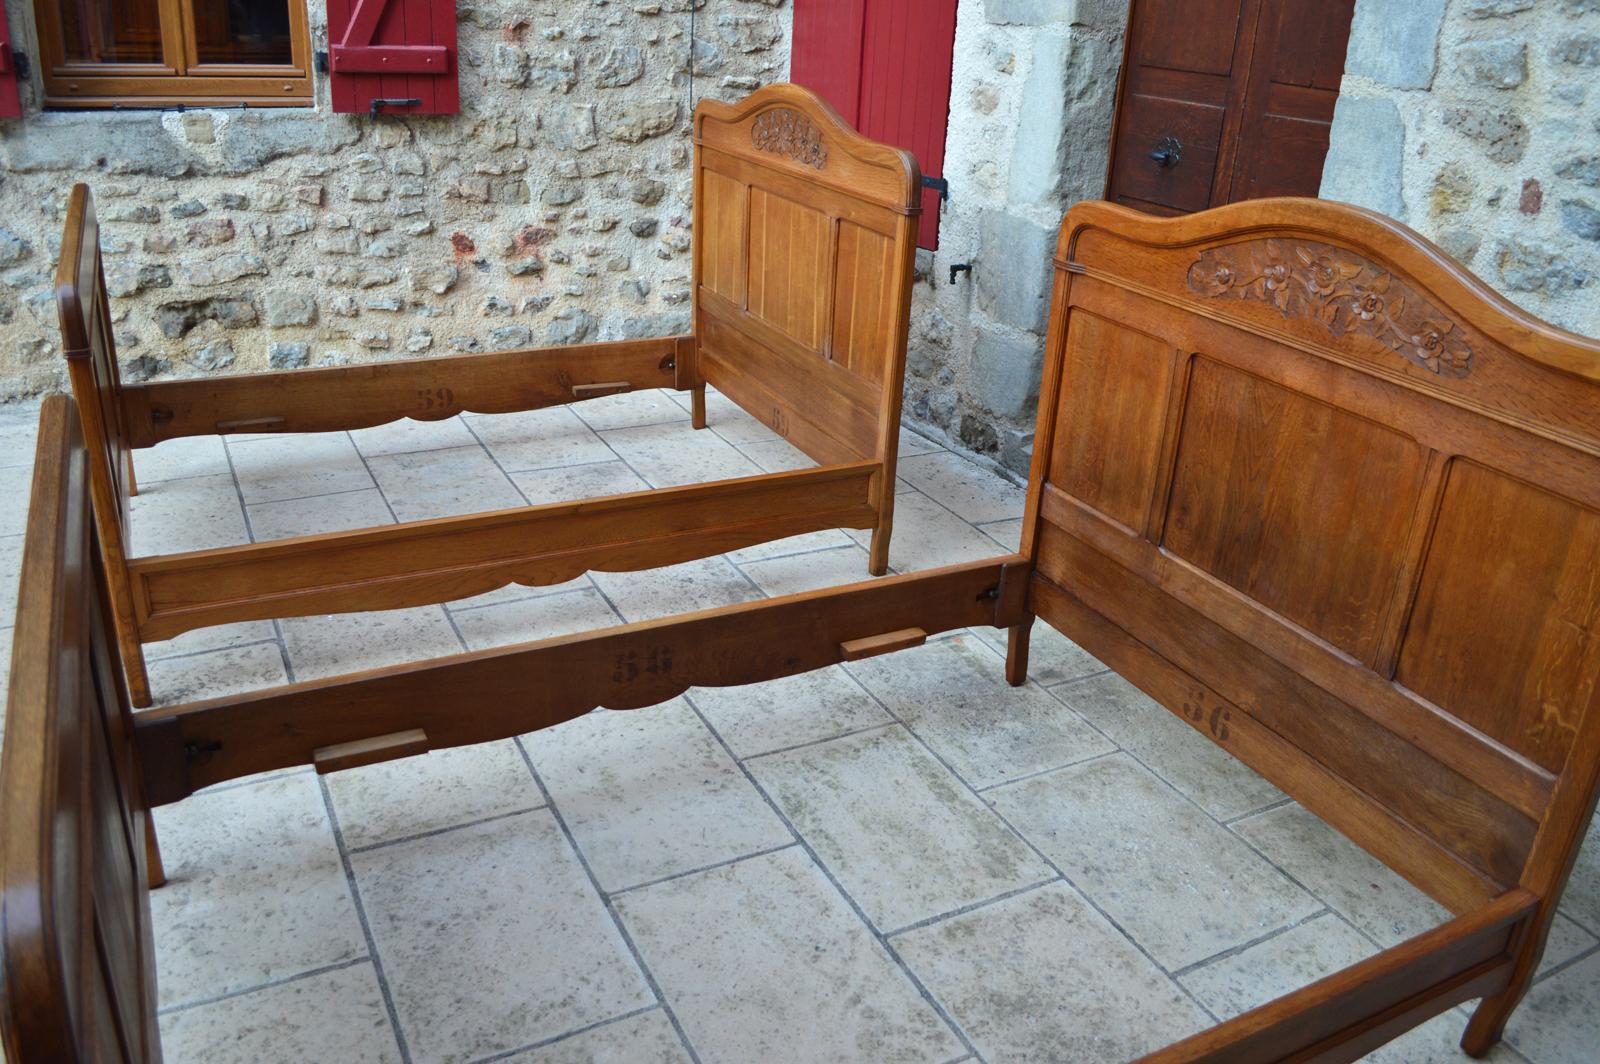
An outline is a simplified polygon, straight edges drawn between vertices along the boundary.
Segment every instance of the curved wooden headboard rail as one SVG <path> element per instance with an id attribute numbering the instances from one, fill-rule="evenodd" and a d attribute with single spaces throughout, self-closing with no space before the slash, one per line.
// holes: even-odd
<path id="1" fill-rule="evenodd" d="M 1361 209 L 1315 200 L 1252 201 L 1179 219 L 1159 219 L 1100 202 L 1074 206 L 1061 233 L 1023 550 L 1036 564 L 1030 604 L 1038 613 L 1457 913 L 1517 886 L 1538 896 L 1545 928 L 1594 804 L 1600 749 L 1600 345 L 1517 311 L 1409 228 Z M 1509 987 L 1475 1027 L 1486 1037 L 1498 1008 L 1519 995 L 1543 942 L 1541 931 Z"/>

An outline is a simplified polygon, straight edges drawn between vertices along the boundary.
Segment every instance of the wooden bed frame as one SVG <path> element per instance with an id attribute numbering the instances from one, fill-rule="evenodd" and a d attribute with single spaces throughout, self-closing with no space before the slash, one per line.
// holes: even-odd
<path id="1" fill-rule="evenodd" d="M 152 703 L 141 644 L 214 624 L 300 615 L 399 608 L 469 596 L 512 583 L 560 583 L 590 570 L 644 570 L 829 527 L 872 528 L 869 572 L 887 571 L 905 355 L 921 189 L 916 163 L 908 153 L 860 137 L 821 98 L 798 86 L 773 84 L 733 106 L 704 100 L 694 116 L 694 328 L 690 335 L 306 370 L 124 385 L 119 377 L 93 205 L 86 186 L 75 187 L 69 203 L 56 289 L 65 350 L 91 459 L 90 474 L 124 662 L 135 707 Z M 497 413 L 534 409 L 643 388 L 691 390 L 694 428 L 706 427 L 705 385 L 712 385 L 817 462 L 816 468 L 613 496 L 176 554 L 128 556 L 128 497 L 136 492 L 131 451 L 187 435 L 355 430 L 408 417 L 429 422 L 464 412 Z"/>
<path id="2" fill-rule="evenodd" d="M 1 786 L 5 1045 L 13 1062 L 158 1059 L 146 877 L 160 882 L 145 847 L 147 810 L 227 779 L 308 763 L 324 772 L 523 733 L 589 712 L 654 705 L 694 685 L 746 684 L 905 648 L 943 631 L 986 624 L 1011 630 L 1007 678 L 1022 683 L 1033 617 L 1044 618 L 1448 908 L 1448 923 L 1146 1058 L 1160 1062 L 1349 1061 L 1459 1002 L 1481 999 L 1462 1040 L 1469 1054 L 1487 1053 L 1530 981 L 1596 799 L 1600 751 L 1600 346 L 1517 312 L 1408 230 L 1368 212 L 1314 201 L 1274 199 L 1163 221 L 1101 203 L 1075 207 L 1063 227 L 1022 553 L 986 561 L 134 715 L 117 666 L 111 588 L 90 521 L 93 453 L 66 398 L 45 404 L 25 554 Z"/>

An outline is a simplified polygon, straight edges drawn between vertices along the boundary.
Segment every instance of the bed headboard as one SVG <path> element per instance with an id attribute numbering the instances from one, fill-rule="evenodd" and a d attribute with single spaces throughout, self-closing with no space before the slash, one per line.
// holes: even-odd
<path id="1" fill-rule="evenodd" d="M 9 1060 L 159 1062 L 144 842 L 146 810 L 131 741 L 132 718 L 123 684 L 88 494 L 88 454 L 72 401 L 57 395 L 44 403 L 23 561 L 0 783 L 6 826 L 0 834 L 0 879 L 4 900 L 0 915 L 0 1025 Z"/>
<path id="2" fill-rule="evenodd" d="M 1564 879 L 1594 801 L 1600 732 L 1600 345 L 1519 312 L 1406 227 L 1360 209 L 1314 200 L 1262 200 L 1179 219 L 1158 219 L 1100 202 L 1073 207 L 1061 233 L 1024 547 L 1036 560 L 1033 609 L 1455 911 L 1521 882 L 1547 899 Z"/>
<path id="3" fill-rule="evenodd" d="M 854 131 L 821 98 L 799 86 L 779 84 L 759 90 L 733 106 L 705 99 L 695 111 L 694 260 L 697 355 L 701 376 L 821 463 L 895 458 L 921 187 L 917 164 L 907 152 L 868 140 Z"/>

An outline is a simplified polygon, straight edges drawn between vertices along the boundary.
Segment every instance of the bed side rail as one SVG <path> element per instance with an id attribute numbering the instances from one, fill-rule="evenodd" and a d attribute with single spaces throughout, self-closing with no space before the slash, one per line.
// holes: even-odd
<path id="1" fill-rule="evenodd" d="M 1405 1031 L 1459 1003 L 1498 992 L 1511 981 L 1517 944 L 1535 916 L 1538 900 L 1530 891 L 1512 890 L 1475 910 L 1290 994 L 1143 1058 L 1142 1064 L 1264 1064 L 1287 1061 L 1315 1061 L 1326 1064 L 1354 1061 Z"/>
<path id="2" fill-rule="evenodd" d="M 773 679 L 911 646 L 938 632 L 979 625 L 1008 626 L 1022 616 L 1028 566 L 1012 556 L 508 647 L 142 713 L 137 716 L 138 741 L 155 805 L 176 801 L 200 787 L 266 770 L 311 763 L 326 772 L 443 748 L 490 741 L 561 723 L 596 708 L 631 709 L 658 704 L 693 686 L 731 686 Z"/>
<path id="3" fill-rule="evenodd" d="M 72 402 L 58 395 L 44 403 L 22 571 L 0 783 L 0 882 L 4 890 L 0 919 L 0 1022 L 7 1058 L 15 1063 L 92 1061 L 143 1064 L 159 1061 L 145 857 L 145 805 L 131 742 L 132 720 L 116 659 L 116 643 L 91 519 L 88 485 L 89 456 Z"/>

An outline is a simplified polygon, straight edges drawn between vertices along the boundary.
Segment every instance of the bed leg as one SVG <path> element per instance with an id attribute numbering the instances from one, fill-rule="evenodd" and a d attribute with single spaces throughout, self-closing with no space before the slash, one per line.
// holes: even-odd
<path id="1" fill-rule="evenodd" d="M 1022 686 L 1027 680 L 1030 639 L 1034 618 L 1030 616 L 1022 623 L 1008 628 L 1006 663 L 1006 679 L 1011 686 Z"/>
<path id="2" fill-rule="evenodd" d="M 874 530 L 870 541 L 869 564 L 869 575 L 876 577 L 885 575 L 888 570 L 888 559 L 890 540 L 890 526 L 885 523 L 877 526 Z"/>
<path id="3" fill-rule="evenodd" d="M 130 702 L 134 708 L 149 708 L 153 701 L 147 668 L 142 646 L 136 638 L 122 638 L 119 633 L 124 670 L 127 682 Z"/>
<path id="4" fill-rule="evenodd" d="M 147 885 L 149 889 L 155 889 L 165 885 L 166 877 L 154 825 L 153 811 L 145 810 L 145 845 L 147 865 Z"/>
<path id="5" fill-rule="evenodd" d="M 127 493 L 130 497 L 138 495 L 138 489 L 134 466 L 134 457 L 131 449 L 126 452 L 126 479 Z"/>
<path id="6" fill-rule="evenodd" d="M 692 428 L 697 429 L 703 429 L 707 427 L 707 422 L 705 384 L 702 382 L 691 388 L 692 420 Z"/>

